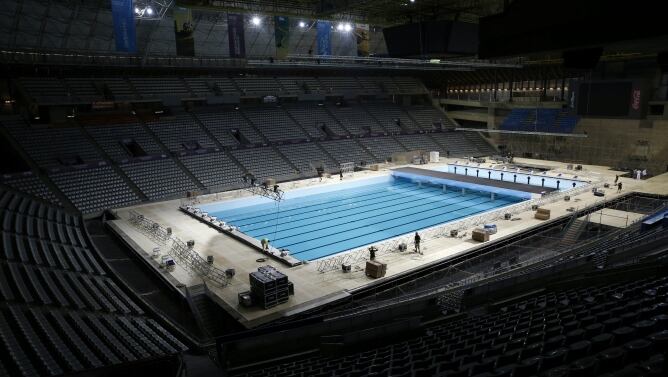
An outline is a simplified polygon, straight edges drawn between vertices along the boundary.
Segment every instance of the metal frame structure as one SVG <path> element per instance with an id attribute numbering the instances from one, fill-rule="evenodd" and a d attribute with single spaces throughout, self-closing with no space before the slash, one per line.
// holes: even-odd
<path id="1" fill-rule="evenodd" d="M 218 268 L 209 263 L 198 253 L 177 237 L 173 235 L 169 229 L 164 228 L 159 224 L 147 218 L 143 215 L 131 209 L 129 223 L 136 227 L 140 232 L 158 244 L 166 247 L 169 254 L 187 271 L 203 278 L 214 282 L 222 286 L 229 284 L 229 278 L 224 270 Z"/>

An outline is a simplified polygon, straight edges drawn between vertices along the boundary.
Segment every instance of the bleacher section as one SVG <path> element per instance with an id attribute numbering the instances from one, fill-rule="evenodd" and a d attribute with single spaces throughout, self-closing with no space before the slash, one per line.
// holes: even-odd
<path id="1" fill-rule="evenodd" d="M 63 205 L 57 197 L 41 179 L 30 172 L 29 172 L 18 175 L 0 177 L 0 182 L 5 184 L 10 187 L 15 189 L 18 191 L 26 193 L 45 200 L 59 206 Z"/>
<path id="2" fill-rule="evenodd" d="M 364 135 L 370 132 L 379 134 L 386 133 L 385 129 L 378 124 L 373 117 L 371 117 L 361 105 L 354 103 L 350 103 L 345 106 L 330 106 L 329 110 L 338 121 L 353 135 Z"/>
<path id="3" fill-rule="evenodd" d="M 89 102 L 103 100 L 104 98 L 103 94 L 98 91 L 94 84 L 92 79 L 86 78 L 66 78 L 65 83 L 70 90 L 73 96 L 74 96 L 79 100 L 83 102 Z"/>
<path id="4" fill-rule="evenodd" d="M 129 362 L 138 363 L 180 353 L 187 347 L 148 315 L 134 299 L 124 292 L 114 279 L 107 275 L 86 235 L 80 218 L 67 214 L 63 211 L 15 193 L 2 190 L 0 194 L 0 215 L 3 226 L 0 259 L 0 295 L 2 299 L 0 310 L 0 334 L 1 370 L 4 376 L 40 376 L 78 373 Z"/>
<path id="5" fill-rule="evenodd" d="M 309 102 L 305 103 L 299 103 L 287 104 L 283 106 L 294 119 L 301 124 L 311 137 L 332 136 L 344 136 L 348 134 L 327 111 L 324 105 L 319 106 L 317 103 Z M 322 127 L 324 126 L 334 134 L 328 135 Z"/>
<path id="6" fill-rule="evenodd" d="M 99 168 L 84 169 L 53 173 L 49 175 L 50 179 L 54 182 L 60 191 L 63 192 L 76 208 L 84 213 L 90 213 L 104 210 L 110 208 L 126 206 L 138 203 L 141 197 L 134 193 L 125 181 L 109 166 L 97 167 Z"/>
<path id="7" fill-rule="evenodd" d="M 435 142 L 431 137 L 425 134 L 418 134 L 414 135 L 398 135 L 397 140 L 409 150 L 422 150 L 427 152 L 432 151 L 439 151 L 442 155 L 445 152 L 442 147 Z"/>
<path id="8" fill-rule="evenodd" d="M 443 114 L 433 107 L 429 106 L 411 106 L 409 107 L 404 107 L 404 110 L 414 119 L 418 126 L 420 128 L 424 130 L 432 130 L 434 127 L 434 123 L 440 123 L 443 128 L 450 127 L 454 127 L 447 119 Z"/>
<path id="9" fill-rule="evenodd" d="M 366 164 L 374 162 L 382 162 L 382 160 L 378 159 L 371 155 L 357 144 L 354 140 L 338 140 L 334 141 L 321 142 L 320 145 L 331 155 L 336 159 L 339 164 L 353 162 L 357 165 L 361 165 L 363 161 Z"/>
<path id="10" fill-rule="evenodd" d="M 270 178 L 279 179 L 286 176 L 293 176 L 296 174 L 295 170 L 291 167 L 270 147 L 239 150 L 232 151 L 233 156 L 251 173 L 259 180 Z"/>
<path id="11" fill-rule="evenodd" d="M 214 136 L 223 146 L 237 146 L 241 143 L 233 135 L 233 131 L 237 131 L 251 144 L 261 144 L 265 142 L 263 138 L 243 116 L 240 111 L 229 108 L 219 108 L 216 107 L 208 109 L 199 109 L 194 114 L 200 121 Z"/>
<path id="12" fill-rule="evenodd" d="M 95 148 L 84 136 L 79 128 L 55 128 L 39 125 L 30 125 L 19 118 L 7 118 L 2 120 L 2 124 L 27 152 L 36 163 L 45 168 L 94 162 L 102 160 L 102 158 Z"/>
<path id="13" fill-rule="evenodd" d="M 373 154 L 377 159 L 382 161 L 391 159 L 393 153 L 400 152 L 406 152 L 406 149 L 400 144 L 391 136 L 382 137 L 360 138 L 359 142 Z"/>
<path id="14" fill-rule="evenodd" d="M 234 78 L 234 81 L 241 90 L 243 95 L 253 95 L 258 96 L 275 95 L 281 93 L 282 89 L 279 83 L 272 77 L 261 77 L 242 76 Z"/>
<path id="15" fill-rule="evenodd" d="M 537 132 L 562 133 L 572 133 L 574 130 L 579 118 L 567 110 L 553 109 L 519 108 L 514 108 L 503 121 L 501 125 L 501 130 L 512 131 Z"/>
<path id="16" fill-rule="evenodd" d="M 126 164 L 119 166 L 123 171 L 148 198 L 150 200 L 158 200 L 179 197 L 184 197 L 187 191 L 197 191 L 199 186 L 188 176 L 184 172 L 171 158 Z"/>
<path id="17" fill-rule="evenodd" d="M 180 157 L 180 160 L 193 175 L 206 187 L 210 189 L 222 190 L 232 187 L 240 182 L 244 172 L 225 153 L 215 152 L 216 153 L 197 154 Z"/>
<path id="18" fill-rule="evenodd" d="M 35 101 L 41 103 L 47 103 L 63 101 L 69 101 L 73 100 L 71 93 L 68 92 L 62 80 L 58 78 L 48 77 L 50 78 L 22 78 L 19 80 L 20 84 L 26 91 L 29 96 Z"/>
<path id="19" fill-rule="evenodd" d="M 108 92 L 111 97 L 116 100 L 123 100 L 136 99 L 139 97 L 132 88 L 128 80 L 124 78 L 103 78 L 93 80 L 101 85 L 102 85 L 103 90 Z"/>
<path id="20" fill-rule="evenodd" d="M 515 377 L 544 376 L 612 376 L 637 376 L 664 375 L 668 370 L 664 357 L 668 347 L 668 306 L 665 301 L 668 278 L 661 276 L 630 281 L 595 285 L 583 284 L 576 288 L 551 290 L 499 305 L 500 310 L 479 314 L 465 314 L 422 328 L 419 335 L 403 340 L 377 342 L 369 348 L 339 356 L 316 356 L 296 358 L 288 362 L 245 373 L 236 373 L 231 375 L 248 377 L 263 376 L 400 376 L 404 377 L 441 376 L 511 376 Z"/>
<path id="21" fill-rule="evenodd" d="M 403 110 L 400 106 L 390 103 L 384 102 L 380 103 L 372 102 L 364 105 L 370 114 L 389 132 L 396 133 L 404 131 L 410 132 L 419 130 L 419 128 Z"/>
<path id="22" fill-rule="evenodd" d="M 192 97 L 190 92 L 180 78 L 172 77 L 146 78 L 134 77 L 129 79 L 132 85 L 140 96 L 145 99 L 152 98 L 158 98 L 167 96 L 172 97 L 181 97 L 183 98 Z"/>
<path id="23" fill-rule="evenodd" d="M 363 88 L 358 81 L 353 77 L 342 76 L 344 77 L 320 77 L 319 79 L 322 84 L 322 88 L 329 93 L 354 93 L 359 91 Z"/>
<path id="24" fill-rule="evenodd" d="M 104 151 L 108 155 L 115 161 L 119 162 L 133 157 L 132 153 L 139 151 L 130 152 L 129 146 L 138 147 L 147 155 L 157 155 L 165 152 L 155 141 L 147 131 L 139 123 L 132 123 L 130 124 L 90 126 L 86 127 L 85 131 L 89 133 L 97 143 Z"/>
<path id="25" fill-rule="evenodd" d="M 333 171 L 338 169 L 338 163 L 333 160 L 320 149 L 316 143 L 305 143 L 307 144 L 284 145 L 278 146 L 279 151 L 294 165 L 297 167 L 302 175 L 308 176 L 312 176 L 316 174 L 315 167 L 324 164 L 325 170 Z"/>
<path id="26" fill-rule="evenodd" d="M 175 153 L 215 147 L 215 143 L 200 126 L 197 121 L 189 114 L 178 114 L 172 117 L 163 117 L 156 121 L 146 123 L 149 128 L 169 150 Z"/>
<path id="27" fill-rule="evenodd" d="M 437 143 L 443 147 L 442 152 L 449 152 L 450 157 L 473 156 L 483 156 L 487 154 L 478 150 L 462 132 L 447 132 L 443 133 L 434 133 L 430 135 Z"/>
<path id="28" fill-rule="evenodd" d="M 301 129 L 288 115 L 284 109 L 275 105 L 266 105 L 241 108 L 246 116 L 264 135 L 268 140 L 273 141 L 297 139 L 306 139 L 307 136 Z"/>

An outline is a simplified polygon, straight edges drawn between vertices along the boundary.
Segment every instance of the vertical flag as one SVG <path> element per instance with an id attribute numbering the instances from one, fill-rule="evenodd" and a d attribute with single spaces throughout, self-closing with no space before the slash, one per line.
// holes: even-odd
<path id="1" fill-rule="evenodd" d="M 228 33 L 229 53 L 231 58 L 245 58 L 246 54 L 245 49 L 244 20 L 244 16 L 241 14 L 228 13 L 227 17 L 228 25 Z"/>
<path id="2" fill-rule="evenodd" d="M 192 13 L 190 8 L 174 7 L 173 14 L 174 26 L 176 45 L 176 52 L 178 56 L 195 56 L 195 52 L 193 31 L 194 31 L 192 19 Z"/>
<path id="3" fill-rule="evenodd" d="M 131 0 L 112 0 L 112 12 L 116 50 L 119 52 L 123 52 L 136 53 L 136 35 L 134 14 L 133 1 Z"/>
<path id="4" fill-rule="evenodd" d="M 331 22 L 327 21 L 317 20 L 317 47 L 318 55 L 331 55 L 332 48 L 331 43 Z"/>
<path id="5" fill-rule="evenodd" d="M 275 16 L 274 19 L 275 36 L 276 56 L 277 59 L 284 59 L 287 57 L 289 48 L 290 26 L 288 17 L 280 16 Z"/>
<path id="6" fill-rule="evenodd" d="M 369 24 L 355 24 L 355 34 L 357 46 L 357 56 L 364 57 L 369 57 Z"/>

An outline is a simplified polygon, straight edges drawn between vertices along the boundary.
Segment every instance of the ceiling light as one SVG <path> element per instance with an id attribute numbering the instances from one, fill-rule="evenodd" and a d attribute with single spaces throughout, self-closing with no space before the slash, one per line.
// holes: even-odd
<path id="1" fill-rule="evenodd" d="M 345 23 L 347 24 L 344 24 L 344 30 L 348 32 L 351 31 L 352 28 L 350 24 L 349 23 Z"/>
<path id="2" fill-rule="evenodd" d="M 304 28 L 306 25 L 307 24 L 303 21 L 299 21 L 299 24 L 298 24 L 300 28 Z"/>
<path id="3" fill-rule="evenodd" d="M 344 29 L 344 25 L 341 23 L 340 22 L 337 26 L 337 30 L 342 31 Z"/>
<path id="4" fill-rule="evenodd" d="M 147 7 L 146 10 L 146 12 L 149 16 L 153 14 L 153 9 L 151 7 Z"/>
<path id="5" fill-rule="evenodd" d="M 256 26 L 259 26 L 261 23 L 261 19 L 257 16 L 253 16 L 251 20 L 251 23 Z"/>

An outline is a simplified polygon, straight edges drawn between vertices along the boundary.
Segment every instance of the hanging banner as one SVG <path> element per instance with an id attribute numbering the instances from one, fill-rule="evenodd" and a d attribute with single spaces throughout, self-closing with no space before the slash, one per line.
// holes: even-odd
<path id="1" fill-rule="evenodd" d="M 174 26 L 176 45 L 176 54 L 179 56 L 195 56 L 195 52 L 193 31 L 194 31 L 192 19 L 192 13 L 190 8 L 174 7 L 173 12 Z"/>
<path id="2" fill-rule="evenodd" d="M 274 19 L 275 36 L 276 56 L 277 59 L 285 59 L 288 54 L 289 46 L 290 26 L 288 17 L 280 16 L 275 16 Z"/>
<path id="3" fill-rule="evenodd" d="M 227 17 L 228 25 L 228 33 L 229 53 L 231 58 L 245 58 L 246 54 L 245 49 L 244 20 L 244 16 L 241 14 L 228 13 Z"/>
<path id="4" fill-rule="evenodd" d="M 116 47 L 116 51 L 121 52 L 136 53 L 136 36 L 133 1 L 131 0 L 112 0 L 112 12 L 114 31 L 114 36 Z"/>
<path id="5" fill-rule="evenodd" d="M 357 46 L 357 56 L 364 57 L 369 57 L 369 24 L 355 24 L 355 34 Z"/>
<path id="6" fill-rule="evenodd" d="M 332 48 L 331 47 L 331 22 L 318 20 L 317 23 L 317 49 L 318 55 L 331 55 Z"/>

